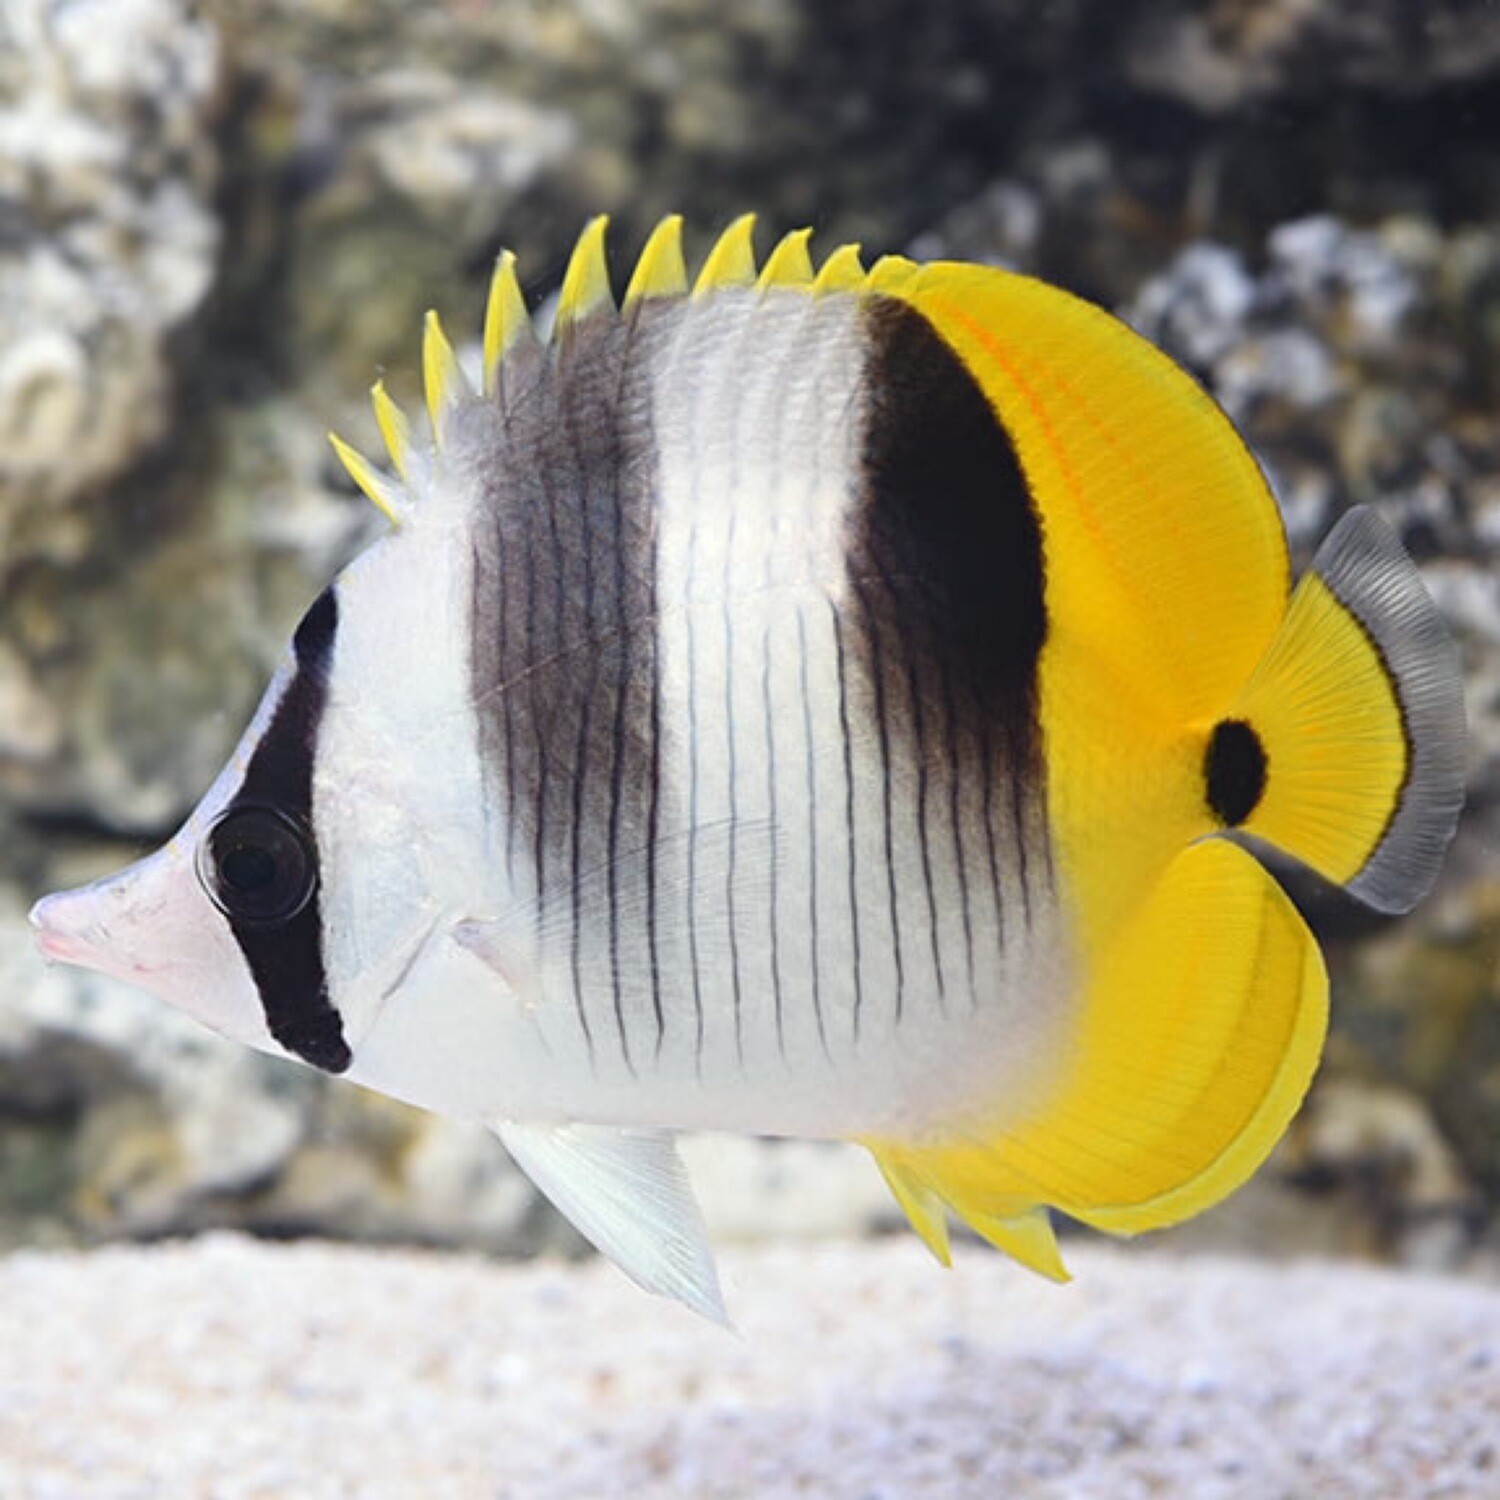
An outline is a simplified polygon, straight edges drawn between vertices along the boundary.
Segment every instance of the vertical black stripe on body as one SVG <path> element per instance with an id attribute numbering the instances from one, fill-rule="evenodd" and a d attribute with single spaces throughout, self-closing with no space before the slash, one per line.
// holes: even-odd
<path id="1" fill-rule="evenodd" d="M 743 1070 L 745 1057 L 743 1017 L 743 984 L 736 905 L 737 873 L 737 843 L 739 828 L 738 793 L 737 716 L 735 702 L 735 641 L 731 601 L 734 569 L 734 546 L 736 513 L 732 509 L 725 551 L 724 571 L 721 581 L 721 617 L 724 634 L 723 674 L 724 682 L 724 716 L 728 804 L 727 857 L 725 871 L 725 902 L 731 974 L 734 1037 L 737 1061 Z"/>
<path id="2" fill-rule="evenodd" d="M 909 621 L 900 606 L 903 594 L 902 586 L 887 570 L 888 560 L 877 552 L 874 557 L 885 594 L 893 607 L 890 612 L 899 677 L 905 687 L 908 721 L 916 775 L 916 798 L 915 815 L 921 869 L 928 917 L 927 927 L 929 948 L 940 1002 L 945 998 L 946 989 L 941 951 L 936 888 L 934 884 L 929 815 L 932 775 L 932 754 L 928 736 L 921 663 L 915 641 L 906 632 Z"/>
<path id="3" fill-rule="evenodd" d="M 552 346 L 506 366 L 504 399 L 475 449 L 479 498 L 473 522 L 475 547 L 502 565 L 481 571 L 473 608 L 470 673 L 487 788 L 515 825 L 518 842 L 530 851 L 541 932 L 564 931 L 579 1027 L 591 1048 L 606 1046 L 633 1069 L 653 1027 L 659 1049 L 665 1026 L 656 933 L 656 836 L 661 823 L 659 661 L 655 640 L 654 460 L 649 402 L 632 348 L 650 317 L 627 323 L 609 313 L 576 325 Z M 646 931 L 624 921 L 626 879 L 646 886 Z M 629 996 L 651 996 L 636 1015 Z"/>
<path id="4" fill-rule="evenodd" d="M 310 856 L 316 862 L 316 832 L 313 815 L 313 774 L 338 621 L 337 597 L 331 587 L 318 598 L 298 627 L 293 642 L 295 668 L 270 721 L 250 757 L 243 782 L 224 815 L 249 806 L 272 808 L 307 832 Z M 257 987 L 270 1033 L 283 1048 L 317 1067 L 334 1074 L 346 1071 L 352 1060 L 339 1013 L 329 998 L 324 957 L 320 891 L 315 887 L 309 901 L 290 919 L 274 924 L 245 921 L 227 917 Z"/>
<path id="5" fill-rule="evenodd" d="M 964 941 L 966 974 L 972 996 L 975 983 L 974 939 L 969 876 L 963 828 L 962 795 L 964 776 L 957 707 L 951 673 L 944 663 L 941 672 L 941 695 L 944 712 L 944 736 L 948 754 L 949 796 L 949 821 L 953 844 L 954 864 L 958 879 Z"/>
<path id="6" fill-rule="evenodd" d="M 854 988 L 852 1017 L 854 1034 L 858 1039 L 864 1001 L 863 970 L 859 908 L 856 827 L 856 801 L 853 762 L 853 745 L 850 728 L 848 693 L 848 668 L 841 616 L 830 599 L 829 610 L 835 646 L 838 696 L 838 716 L 842 750 L 845 798 L 845 824 L 847 855 L 847 880 Z"/>
<path id="7" fill-rule="evenodd" d="M 761 699 L 767 768 L 767 816 L 773 832 L 779 825 L 777 778 L 777 754 L 772 686 L 772 647 L 771 632 L 769 626 L 763 628 L 761 646 Z M 776 842 L 773 836 L 769 873 L 769 931 L 774 1017 L 778 1048 L 784 1059 L 786 1055 L 783 982 L 781 962 L 779 924 L 780 874 Z"/>
<path id="8" fill-rule="evenodd" d="M 997 414 L 961 359 L 921 314 L 900 300 L 875 297 L 866 304 L 867 390 L 862 442 L 861 489 L 846 540 L 846 566 L 862 602 L 877 600 L 883 618 L 861 636 L 869 647 L 861 665 L 873 713 L 917 767 L 919 812 L 935 786 L 945 788 L 956 870 L 965 871 L 957 811 L 964 786 L 978 787 L 984 806 L 991 879 L 999 902 L 1003 862 L 1019 873 L 1025 902 L 1033 844 L 1045 855 L 1044 778 L 1037 710 L 1037 668 L 1046 633 L 1041 530 L 1017 455 Z M 880 641 L 898 643 L 910 686 L 905 718 L 883 703 Z M 995 848 L 994 804 L 1002 795 L 1012 821 L 1011 835 Z M 941 716 L 923 714 L 923 698 L 943 704 Z M 940 717 L 941 734 L 929 733 L 931 717 Z M 880 579 L 878 592 L 858 581 Z M 924 835 L 923 860 L 932 857 Z"/>
<path id="9" fill-rule="evenodd" d="M 808 679 L 809 671 L 807 630 L 804 612 L 800 606 L 796 615 L 805 772 L 805 815 L 807 831 L 808 887 L 808 910 L 811 994 L 816 1028 L 825 1058 L 831 1059 L 823 1007 L 818 866 L 818 788 L 816 762 L 816 744 Z M 859 960 L 857 928 L 853 932 L 852 954 L 857 978 Z M 849 843 L 850 859 L 853 853 L 851 828 Z"/>
<path id="10" fill-rule="evenodd" d="M 591 649 L 581 652 L 581 682 L 572 719 L 576 723 L 571 784 L 571 818 L 569 826 L 569 953 L 575 1006 L 592 1045 L 592 1030 L 583 968 L 584 920 L 582 905 L 584 891 L 586 811 L 596 749 L 593 740 L 596 699 L 606 694 L 599 678 L 597 653 Z M 563 460 L 552 482 L 567 496 L 567 520 L 575 525 L 577 585 L 581 590 L 584 623 L 592 601 L 599 597 L 596 553 L 601 552 L 599 496 L 616 468 L 614 451 L 605 450 L 605 473 L 592 473 L 581 457 L 582 441 L 576 405 L 579 383 L 561 378 L 557 384 L 564 443 Z M 626 1067 L 632 1067 L 623 1020 L 617 999 L 612 1007 Z M 615 873 L 611 868 L 607 875 L 612 896 Z"/>
<path id="11" fill-rule="evenodd" d="M 882 823 L 888 911 L 895 978 L 894 1017 L 898 1024 L 903 1018 L 905 998 L 905 969 L 901 932 L 900 909 L 896 879 L 892 743 L 887 703 L 886 672 L 882 617 L 874 602 L 872 588 L 856 573 L 853 582 L 862 620 L 868 679 L 873 688 L 873 710 L 876 722 L 880 755 Z M 855 1039 L 859 1038 L 862 1009 L 857 999 L 853 1018 Z M 852 797 L 852 769 L 849 776 Z"/>

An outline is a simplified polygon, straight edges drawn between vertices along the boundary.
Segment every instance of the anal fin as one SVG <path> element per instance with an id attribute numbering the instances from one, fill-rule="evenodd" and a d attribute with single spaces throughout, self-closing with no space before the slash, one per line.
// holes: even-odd
<path id="1" fill-rule="evenodd" d="M 893 1194 L 917 1234 L 944 1266 L 952 1264 L 946 1216 L 949 1208 L 976 1234 L 1027 1268 L 1053 1281 L 1066 1282 L 1072 1278 L 1063 1263 L 1047 1208 L 1039 1205 L 995 1211 L 983 1195 L 966 1194 L 956 1183 L 930 1177 L 924 1167 L 924 1153 L 883 1143 L 866 1142 Z"/>
<path id="2" fill-rule="evenodd" d="M 938 1197 L 985 1238 L 1044 1276 L 1066 1278 L 1046 1212 L 1050 1206 L 1105 1232 L 1128 1235 L 1177 1223 L 1212 1206 L 1242 1184 L 1270 1153 L 1306 1092 L 1318 1060 L 1326 1027 L 1327 981 L 1316 943 L 1290 901 L 1252 855 L 1233 843 L 1213 838 L 1185 848 L 1170 864 L 1115 942 L 1096 958 L 1078 1001 L 1078 1015 L 1059 1080 L 1028 1117 L 1006 1119 L 999 1100 L 992 1122 L 978 1114 L 927 1141 L 867 1140 L 904 1206 Z"/>
<path id="3" fill-rule="evenodd" d="M 676 1299 L 712 1321 L 729 1326 L 705 1227 L 673 1135 L 659 1131 L 636 1131 L 574 1123 L 547 1125 L 494 1121 L 491 1126 L 523 1171 L 579 1232 L 645 1290 Z"/>
<path id="4" fill-rule="evenodd" d="M 945 1266 L 951 1266 L 951 1252 L 949 1242 L 946 1205 L 940 1195 L 897 1154 L 872 1146 L 872 1153 L 892 1193 L 914 1230 L 939 1262 Z"/>
<path id="5" fill-rule="evenodd" d="M 965 1220 L 977 1234 L 1027 1268 L 1050 1280 L 1061 1283 L 1072 1279 L 1062 1259 L 1049 1211 L 1039 1206 L 1013 1215 L 1006 1216 L 986 1214 L 974 1209 L 964 1215 Z"/>

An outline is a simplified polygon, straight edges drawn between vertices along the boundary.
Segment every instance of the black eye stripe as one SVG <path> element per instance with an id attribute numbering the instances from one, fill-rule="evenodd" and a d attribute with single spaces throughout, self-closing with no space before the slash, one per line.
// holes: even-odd
<path id="1" fill-rule="evenodd" d="M 307 898 L 288 918 L 273 922 L 225 913 L 255 981 L 271 1035 L 289 1051 L 322 1070 L 343 1073 L 352 1061 L 339 1014 L 328 996 L 318 885 L 318 854 L 312 814 L 312 777 L 338 621 L 337 595 L 329 587 L 311 607 L 292 640 L 296 668 L 266 730 L 251 756 L 242 787 L 216 828 L 251 809 L 269 810 L 304 831 L 311 870 Z"/>

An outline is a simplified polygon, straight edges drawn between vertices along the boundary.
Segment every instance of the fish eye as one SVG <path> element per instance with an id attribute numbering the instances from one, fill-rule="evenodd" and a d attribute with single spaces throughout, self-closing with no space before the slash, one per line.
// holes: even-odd
<path id="1" fill-rule="evenodd" d="M 259 925 L 276 925 L 290 920 L 306 906 L 317 885 L 317 873 L 310 835 L 294 819 L 271 807 L 243 806 L 229 810 L 213 825 L 199 846 L 197 862 L 198 877 L 213 903 L 232 920 Z"/>

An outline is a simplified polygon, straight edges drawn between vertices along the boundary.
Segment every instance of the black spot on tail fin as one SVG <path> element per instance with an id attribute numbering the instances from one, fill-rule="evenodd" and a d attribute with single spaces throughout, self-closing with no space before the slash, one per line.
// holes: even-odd
<path id="1" fill-rule="evenodd" d="M 1215 727 L 1205 759 L 1206 794 L 1209 806 L 1220 823 L 1229 828 L 1239 827 L 1249 818 L 1264 794 L 1268 768 L 1265 750 L 1253 727 L 1241 719 L 1225 719 Z"/>

